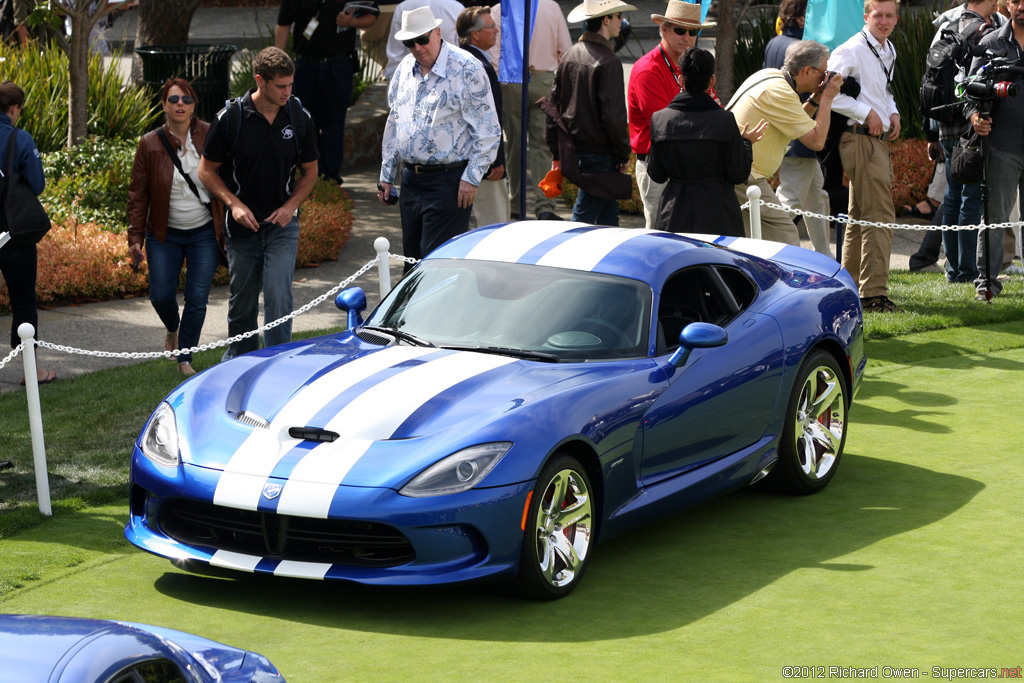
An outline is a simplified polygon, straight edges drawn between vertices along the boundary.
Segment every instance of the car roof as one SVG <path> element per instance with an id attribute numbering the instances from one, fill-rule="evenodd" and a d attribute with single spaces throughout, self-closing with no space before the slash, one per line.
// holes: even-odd
<path id="1" fill-rule="evenodd" d="M 507 262 L 563 268 L 620 276 L 643 281 L 655 288 L 672 272 L 686 266 L 708 261 L 723 262 L 722 255 L 712 256 L 720 247 L 686 236 L 655 230 L 615 227 L 604 227 L 569 221 L 524 221 L 474 230 L 452 239 L 430 254 L 427 259 L 459 259 Z M 711 240 L 716 237 L 708 234 L 705 239 Z"/>

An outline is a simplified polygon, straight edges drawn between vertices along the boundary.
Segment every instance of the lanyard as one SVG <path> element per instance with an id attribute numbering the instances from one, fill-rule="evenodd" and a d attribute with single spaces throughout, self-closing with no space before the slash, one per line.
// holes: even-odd
<path id="1" fill-rule="evenodd" d="M 886 69 L 884 62 L 878 52 L 872 44 L 862 29 L 860 32 L 865 39 L 867 45 L 875 57 L 879 61 L 886 78 L 887 91 L 892 83 L 892 75 L 895 65 L 895 58 L 892 65 L 889 69 Z"/>
<path id="2" fill-rule="evenodd" d="M 663 47 L 659 46 L 659 50 L 662 57 L 680 88 L 680 92 L 682 92 L 683 88 L 681 81 L 681 74 L 677 74 L 675 69 L 665 53 Z"/>

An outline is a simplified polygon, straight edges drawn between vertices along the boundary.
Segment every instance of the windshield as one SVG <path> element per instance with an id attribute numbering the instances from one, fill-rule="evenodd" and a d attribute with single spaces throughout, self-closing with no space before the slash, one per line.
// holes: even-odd
<path id="1" fill-rule="evenodd" d="M 440 259 L 424 261 L 396 287 L 366 321 L 366 326 L 395 329 L 441 347 L 461 347 L 512 350 L 548 354 L 558 360 L 595 360 L 646 356 L 652 295 L 649 285 L 635 280 L 582 271 L 511 263 Z"/>

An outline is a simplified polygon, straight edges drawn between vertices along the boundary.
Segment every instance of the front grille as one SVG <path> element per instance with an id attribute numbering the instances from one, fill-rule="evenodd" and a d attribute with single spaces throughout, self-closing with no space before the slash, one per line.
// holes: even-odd
<path id="1" fill-rule="evenodd" d="M 384 524 L 351 520 L 319 519 L 282 515 L 272 512 L 250 511 L 179 499 L 165 501 L 159 513 L 159 527 L 166 535 L 184 544 L 214 547 L 219 549 L 277 559 L 372 567 L 390 567 L 409 563 L 415 559 L 414 549 L 406 537 L 396 529 Z"/>

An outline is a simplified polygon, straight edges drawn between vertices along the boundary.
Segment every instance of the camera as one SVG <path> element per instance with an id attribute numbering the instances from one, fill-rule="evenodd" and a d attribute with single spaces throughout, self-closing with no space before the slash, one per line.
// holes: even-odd
<path id="1" fill-rule="evenodd" d="M 1006 79 L 1024 76 L 1024 67 L 1019 66 L 1016 60 L 1012 60 L 1003 56 L 995 56 L 987 51 L 983 54 L 989 58 L 979 71 L 968 79 L 963 87 L 962 96 L 975 104 L 981 114 L 986 115 L 990 113 L 997 100 L 1016 96 L 1019 92 L 1018 84 Z"/>
<path id="2" fill-rule="evenodd" d="M 385 200 L 388 205 L 395 205 L 399 200 L 399 194 L 396 188 L 393 185 L 390 189 L 390 194 Z M 381 183 L 378 182 L 377 187 L 378 191 L 383 191 L 383 187 Z"/>

